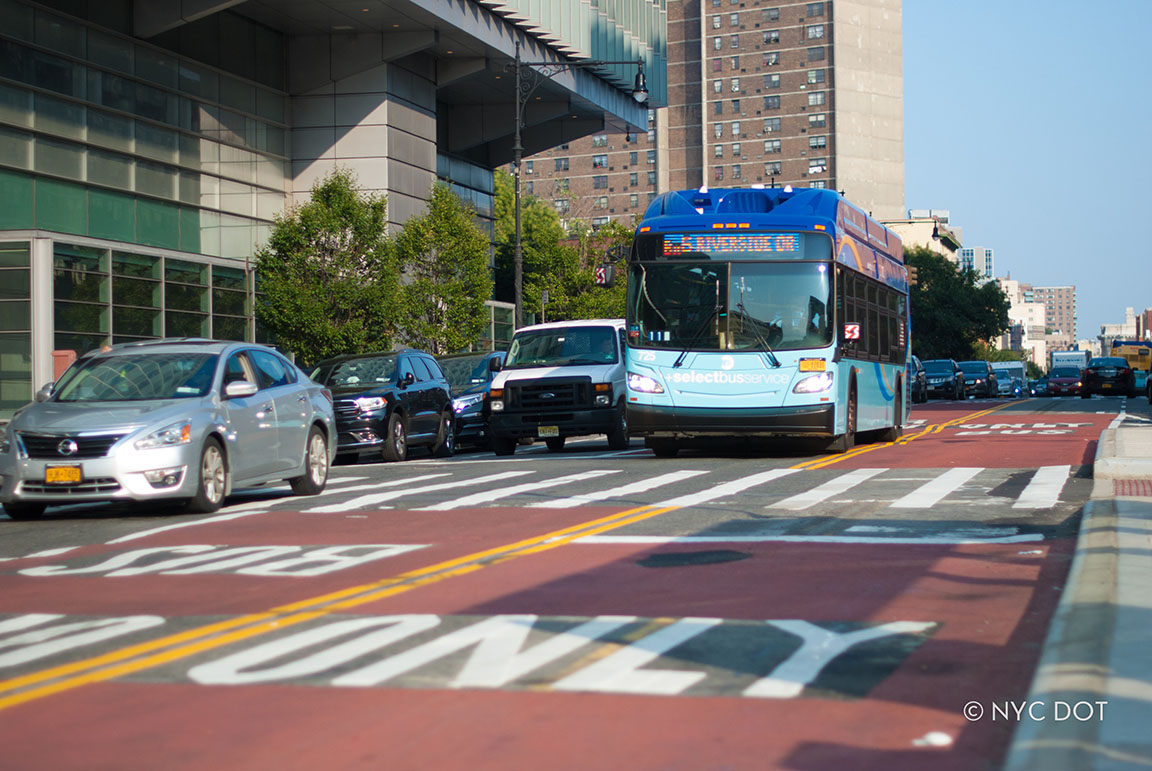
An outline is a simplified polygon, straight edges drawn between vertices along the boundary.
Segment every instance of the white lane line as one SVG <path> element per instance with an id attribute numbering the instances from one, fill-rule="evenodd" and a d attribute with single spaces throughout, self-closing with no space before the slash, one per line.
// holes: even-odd
<path id="1" fill-rule="evenodd" d="M 391 488 L 427 480 L 448 476 L 449 472 L 427 474 L 387 481 L 347 487 L 333 488 L 328 487 L 316 496 L 311 496 L 309 500 L 327 497 L 331 495 L 355 492 L 374 491 L 384 488 Z M 298 505 L 305 502 L 292 495 L 287 495 L 281 498 L 265 499 L 228 507 L 227 512 L 232 513 L 254 509 L 266 509 L 271 506 L 296 501 Z"/>
<path id="2" fill-rule="evenodd" d="M 953 468 L 891 504 L 891 508 L 930 508 L 984 469 L 980 468 L 962 468 Z"/>
<path id="3" fill-rule="evenodd" d="M 696 476 L 708 473 L 707 471 L 683 470 L 654 477 L 614 488 L 592 492 L 568 498 L 545 501 L 531 504 L 531 508 L 549 508 L 553 509 L 570 508 L 608 499 L 615 498 L 642 492 Z"/>
<path id="4" fill-rule="evenodd" d="M 507 488 L 478 493 L 416 510 L 423 511 L 440 511 L 463 507 L 483 505 L 498 500 L 523 493 L 576 482 L 616 473 L 620 473 L 620 470 L 594 470 L 538 482 L 527 483 Z"/>
<path id="5" fill-rule="evenodd" d="M 847 544 L 907 545 L 947 545 L 1016 543 L 1042 541 L 1042 534 L 1034 534 L 981 538 L 976 538 L 959 533 L 933 536 L 915 537 L 868 537 L 820 535 L 704 536 L 658 536 L 594 535 L 575 539 L 573 543 L 595 545 L 637 545 L 755 543 L 824 543 Z"/>
<path id="6" fill-rule="evenodd" d="M 782 500 L 767 507 L 775 509 L 800 510 L 810 507 L 849 490 L 876 475 L 888 470 L 884 468 L 861 468 L 840 476 L 809 490 Z"/>
<path id="7" fill-rule="evenodd" d="M 674 498 L 647 506 L 651 509 L 670 507 L 688 507 L 738 493 L 755 486 L 795 473 L 801 469 L 774 469 L 713 487 L 699 492 Z"/>
<path id="8" fill-rule="evenodd" d="M 142 538 L 164 532 L 201 525 L 210 524 L 232 520 L 254 515 L 267 513 L 266 509 L 248 511 L 232 512 L 222 515 L 150 529 L 111 540 L 106 544 L 116 544 Z"/>
<path id="9" fill-rule="evenodd" d="M 376 506 L 386 501 L 405 496 L 488 483 L 534 473 L 533 471 L 510 471 L 487 476 L 453 481 L 362 496 L 343 502 L 307 509 L 302 513 L 332 513 Z"/>
<path id="10" fill-rule="evenodd" d="M 1036 471 L 1031 480 L 1014 504 L 1012 508 L 1051 508 L 1057 504 L 1061 492 L 1070 472 L 1070 465 L 1044 466 Z"/>

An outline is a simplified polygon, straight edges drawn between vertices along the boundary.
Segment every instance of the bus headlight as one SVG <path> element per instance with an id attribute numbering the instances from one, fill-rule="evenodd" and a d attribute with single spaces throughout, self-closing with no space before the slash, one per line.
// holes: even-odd
<path id="1" fill-rule="evenodd" d="M 804 378 L 797 383 L 792 390 L 798 394 L 805 394 L 820 393 L 831 389 L 833 382 L 833 372 L 822 372 Z"/>
<path id="2" fill-rule="evenodd" d="M 628 372 L 627 375 L 627 384 L 629 389 L 642 393 L 660 394 L 664 393 L 664 389 L 661 384 L 653 378 L 649 376 Z"/>

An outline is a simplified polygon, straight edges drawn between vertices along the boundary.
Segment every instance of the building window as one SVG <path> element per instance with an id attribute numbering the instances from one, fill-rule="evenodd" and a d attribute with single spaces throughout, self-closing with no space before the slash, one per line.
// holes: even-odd
<path id="1" fill-rule="evenodd" d="M 763 42 L 765 44 L 778 44 L 780 39 L 780 34 L 779 30 L 770 30 L 762 32 Z"/>
<path id="2" fill-rule="evenodd" d="M 731 104 L 732 112 L 735 114 L 740 114 L 740 99 L 732 99 Z"/>
<path id="3" fill-rule="evenodd" d="M 809 128 L 822 128 L 826 126 L 826 114 L 822 113 L 814 114 L 808 116 Z"/>
<path id="4" fill-rule="evenodd" d="M 526 169 L 526 173 L 531 174 L 533 173 L 533 161 L 528 159 L 525 163 Z"/>
<path id="5" fill-rule="evenodd" d="M 808 94 L 808 106 L 818 106 L 826 104 L 826 97 L 825 92 L 812 92 Z"/>
<path id="6" fill-rule="evenodd" d="M 719 138 L 723 136 L 723 124 L 719 123 L 715 123 L 713 131 L 714 137 Z"/>
<path id="7" fill-rule="evenodd" d="M 637 194 L 634 193 L 629 195 L 629 204 L 630 208 L 634 208 L 638 206 L 638 200 L 639 198 Z"/>
<path id="8" fill-rule="evenodd" d="M 595 208 L 600 209 L 608 209 L 608 196 L 600 196 L 596 198 L 595 204 Z"/>
<path id="9" fill-rule="evenodd" d="M 807 82 L 810 84 L 825 83 L 825 72 L 822 68 L 816 70 L 809 70 L 807 74 Z"/>
<path id="10" fill-rule="evenodd" d="M 570 180 L 567 178 L 554 179 L 554 190 L 561 192 L 567 192 L 570 188 Z"/>
<path id="11" fill-rule="evenodd" d="M 779 96 L 766 96 L 764 99 L 764 110 L 779 110 L 781 105 L 781 100 Z"/>
<path id="12" fill-rule="evenodd" d="M 722 167 L 718 167 L 714 169 L 714 179 L 717 181 L 722 181 L 724 177 L 724 171 Z"/>
<path id="13" fill-rule="evenodd" d="M 808 40 L 821 39 L 824 37 L 824 25 L 811 25 L 806 28 L 806 36 Z"/>
<path id="14" fill-rule="evenodd" d="M 723 103 L 721 101 L 713 102 L 713 109 L 714 115 L 722 115 L 723 111 L 722 107 Z"/>
<path id="15" fill-rule="evenodd" d="M 592 164 L 594 168 L 608 168 L 608 156 L 605 154 L 599 154 L 593 156 Z"/>
<path id="16" fill-rule="evenodd" d="M 764 154 L 777 154 L 781 152 L 781 140 L 766 140 L 764 144 Z"/>
<path id="17" fill-rule="evenodd" d="M 607 146 L 607 135 L 605 134 L 594 135 L 592 142 L 593 147 L 603 147 Z"/>
<path id="18" fill-rule="evenodd" d="M 717 143 L 714 147 L 714 157 L 718 158 L 723 157 L 723 145 Z"/>
<path id="19" fill-rule="evenodd" d="M 722 93 L 722 80 L 713 80 L 713 89 L 714 93 L 718 94 Z"/>
<path id="20" fill-rule="evenodd" d="M 721 29 L 721 17 L 718 15 L 712 15 L 712 27 L 715 29 Z"/>
<path id="21" fill-rule="evenodd" d="M 807 17 L 820 17 L 824 15 L 824 4 L 819 2 L 815 3 L 809 3 L 807 6 Z"/>
<path id="22" fill-rule="evenodd" d="M 741 165 L 734 165 L 732 168 L 732 175 L 734 179 L 741 179 Z"/>
<path id="23" fill-rule="evenodd" d="M 780 88 L 781 78 L 778 74 L 764 75 L 764 88 L 769 89 L 776 89 Z"/>
<path id="24" fill-rule="evenodd" d="M 557 212 L 561 214 L 567 214 L 570 210 L 570 202 L 567 198 L 553 199 L 553 205 Z"/>
<path id="25" fill-rule="evenodd" d="M 808 173 L 811 174 L 822 173 L 826 171 L 827 167 L 827 158 L 811 158 L 809 161 Z"/>
<path id="26" fill-rule="evenodd" d="M 739 49 L 739 35 L 730 35 L 729 42 L 730 40 L 730 49 Z"/>
<path id="27" fill-rule="evenodd" d="M 739 25 L 739 16 L 736 12 L 729 15 L 729 22 L 730 26 L 735 27 Z"/>
<path id="28" fill-rule="evenodd" d="M 527 186 L 527 193 L 531 196 L 534 192 L 534 181 L 528 181 Z"/>
<path id="29" fill-rule="evenodd" d="M 638 164 L 638 152 L 633 151 L 629 153 L 629 165 L 633 166 Z"/>
<path id="30" fill-rule="evenodd" d="M 717 36 L 718 37 L 713 37 L 713 48 L 717 51 L 722 50 L 722 38 Z"/>
<path id="31" fill-rule="evenodd" d="M 638 173 L 630 173 L 629 178 L 629 185 L 632 187 L 638 186 Z"/>
<path id="32" fill-rule="evenodd" d="M 738 70 L 740 68 L 739 61 L 739 56 L 732 56 L 730 60 L 730 69 L 734 70 Z"/>
<path id="33" fill-rule="evenodd" d="M 780 58 L 780 54 L 777 52 L 769 52 L 764 54 L 763 59 L 763 66 L 774 66 L 779 64 Z"/>
<path id="34" fill-rule="evenodd" d="M 607 175 L 593 175 L 593 189 L 608 189 L 608 179 Z"/>
<path id="35" fill-rule="evenodd" d="M 718 72 L 722 71 L 722 61 L 719 57 L 712 60 L 712 69 L 714 72 Z"/>
<path id="36" fill-rule="evenodd" d="M 737 157 L 741 156 L 741 143 L 734 143 L 732 146 L 732 153 L 733 157 Z"/>
<path id="37" fill-rule="evenodd" d="M 825 49 L 821 47 L 808 48 L 808 61 L 821 61 L 825 59 Z"/>
<path id="38" fill-rule="evenodd" d="M 827 185 L 826 180 L 811 180 L 807 185 L 811 188 L 818 189 L 825 189 Z"/>
<path id="39" fill-rule="evenodd" d="M 608 224 L 611 217 L 603 216 L 592 217 L 591 223 L 594 229 L 601 227 Z"/>
<path id="40" fill-rule="evenodd" d="M 779 132 L 781 128 L 781 118 L 770 118 L 764 120 L 764 132 L 767 133 Z"/>
<path id="41" fill-rule="evenodd" d="M 657 176 L 655 171 L 649 171 L 647 175 L 647 182 L 650 186 L 656 184 L 656 176 Z"/>
<path id="42" fill-rule="evenodd" d="M 730 124 L 730 132 L 731 136 L 735 137 L 739 137 L 741 134 L 741 126 L 740 121 L 732 121 Z"/>
<path id="43" fill-rule="evenodd" d="M 782 162 L 770 162 L 765 164 L 765 175 L 772 176 L 780 175 L 782 170 Z"/>
<path id="44" fill-rule="evenodd" d="M 779 17 L 779 8 L 767 8 L 762 10 L 762 22 L 778 21 Z"/>
<path id="45" fill-rule="evenodd" d="M 809 136 L 809 145 L 810 149 L 822 149 L 827 147 L 827 135 Z"/>
<path id="46" fill-rule="evenodd" d="M 730 92 L 736 93 L 740 91 L 740 82 L 738 78 L 731 78 L 730 81 Z"/>
<path id="47" fill-rule="evenodd" d="M 647 164 L 655 164 L 656 160 L 656 150 L 647 150 Z"/>
<path id="48" fill-rule="evenodd" d="M 569 170 L 569 158 L 565 157 L 559 157 L 554 159 L 555 171 L 565 171 Z"/>

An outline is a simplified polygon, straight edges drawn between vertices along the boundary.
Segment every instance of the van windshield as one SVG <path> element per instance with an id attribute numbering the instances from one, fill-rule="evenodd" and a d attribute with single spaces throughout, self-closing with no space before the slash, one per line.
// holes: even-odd
<path id="1" fill-rule="evenodd" d="M 614 327 L 606 326 L 583 326 L 579 327 L 561 327 L 518 332 L 514 337 L 502 369 L 510 369 L 549 366 L 568 366 L 617 363 L 619 354 L 615 340 L 618 335 Z"/>

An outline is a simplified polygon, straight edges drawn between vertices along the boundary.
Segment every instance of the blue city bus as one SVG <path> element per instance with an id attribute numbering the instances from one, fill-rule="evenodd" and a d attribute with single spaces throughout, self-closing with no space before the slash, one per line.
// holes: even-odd
<path id="1" fill-rule="evenodd" d="M 832 452 L 847 452 L 860 440 L 896 440 L 907 417 L 906 373 L 910 361 L 908 283 L 901 238 L 832 190 L 783 187 L 671 191 L 654 198 L 637 230 L 628 261 L 626 324 L 628 345 L 626 353 L 629 435 L 642 437 L 657 456 L 672 457 L 689 441 L 703 439 L 802 437 L 825 440 Z"/>

